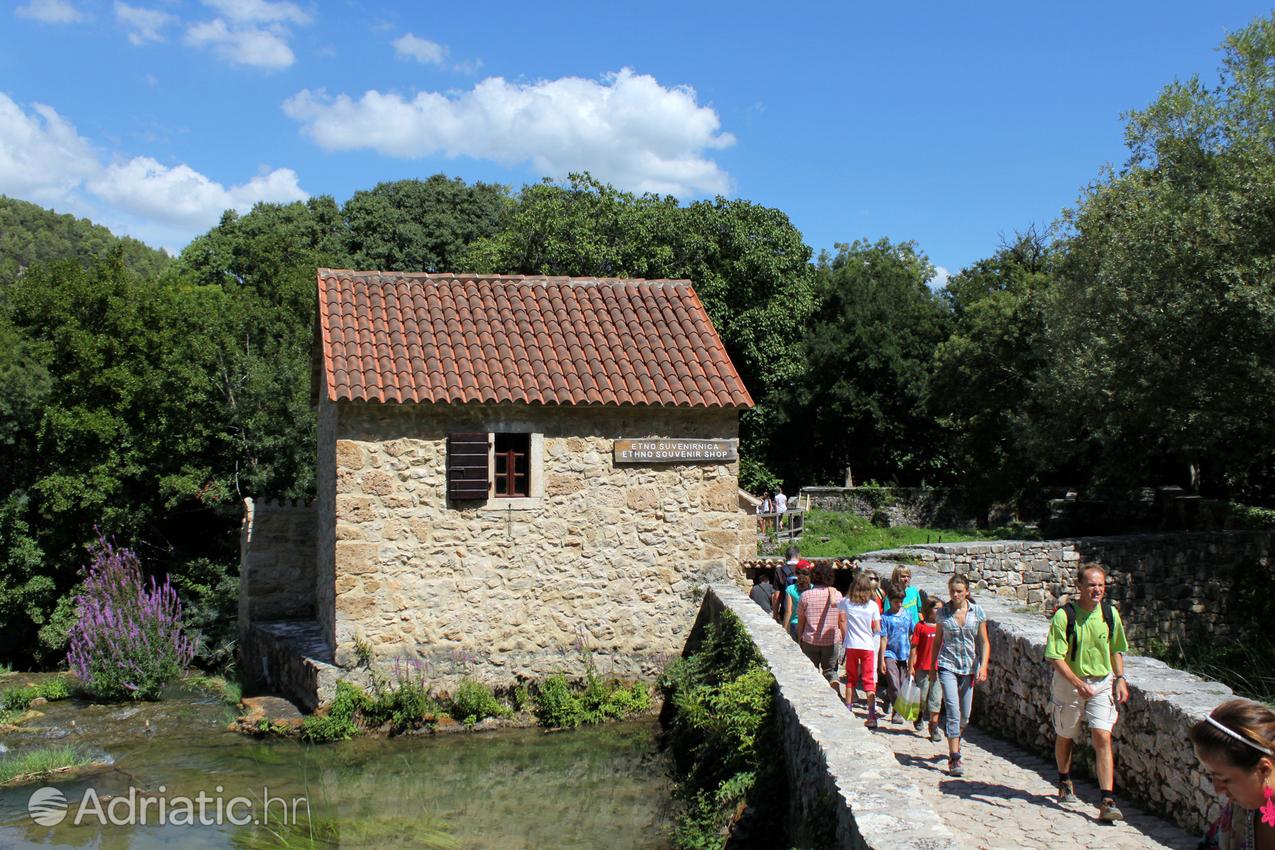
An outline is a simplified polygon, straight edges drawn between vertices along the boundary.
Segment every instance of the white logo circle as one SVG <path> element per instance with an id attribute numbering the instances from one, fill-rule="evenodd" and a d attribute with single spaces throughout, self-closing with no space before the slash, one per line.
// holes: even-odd
<path id="1" fill-rule="evenodd" d="M 28 812 L 35 823 L 41 826 L 50 827 L 57 826 L 65 819 L 67 812 L 67 801 L 61 790 L 48 786 L 37 789 L 30 797 L 28 803 Z"/>

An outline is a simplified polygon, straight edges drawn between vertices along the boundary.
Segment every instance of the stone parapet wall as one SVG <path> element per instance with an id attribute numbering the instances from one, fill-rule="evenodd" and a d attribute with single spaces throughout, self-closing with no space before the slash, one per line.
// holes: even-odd
<path id="1" fill-rule="evenodd" d="M 755 553 L 755 528 L 738 503 L 738 463 L 615 464 L 612 441 L 626 437 L 735 438 L 737 411 L 520 405 L 387 405 L 341 402 L 329 432 L 320 416 L 320 456 L 329 451 L 335 459 L 332 484 L 334 510 L 332 580 L 336 662 L 352 672 L 358 656 L 370 649 L 374 661 L 388 666 L 400 657 L 422 660 L 443 688 L 468 670 L 497 686 L 560 672 L 583 673 L 581 651 L 588 650 L 601 673 L 630 678 L 653 678 L 682 647 L 707 581 L 742 581 L 741 559 Z M 450 503 L 446 495 L 446 435 L 465 431 L 532 433 L 533 473 L 530 498 L 488 503 Z M 320 468 L 320 501 L 326 484 Z"/>
<path id="2" fill-rule="evenodd" d="M 303 711 L 310 712 L 334 699 L 337 681 L 346 677 L 340 669 L 331 664 L 330 648 L 315 620 L 275 620 L 251 625 L 243 639 L 240 652 L 246 666 L 242 672 L 248 681 L 262 686 L 271 693 L 282 695 Z"/>
<path id="3" fill-rule="evenodd" d="M 1113 731 L 1115 741 L 1117 794 L 1128 794 L 1153 811 L 1192 831 L 1199 831 L 1220 812 L 1218 800 L 1205 773 L 1200 768 L 1187 737 L 1188 729 L 1234 693 L 1226 686 L 1174 669 L 1155 659 L 1132 655 L 1126 657 L 1126 672 L 1132 696 Z M 1014 597 L 974 594 L 988 614 L 991 651 L 988 682 L 975 690 L 973 722 L 979 727 L 1052 758 L 1055 737 L 1048 710 L 1052 669 L 1043 657 L 1049 622 L 1042 613 L 1025 612 Z M 914 570 L 914 584 L 931 594 L 946 598 L 946 576 L 927 566 Z M 1076 764 L 1079 769 L 1092 764 L 1092 751 L 1085 742 L 1077 753 Z"/>
<path id="4" fill-rule="evenodd" d="M 703 628 L 730 610 L 743 624 L 776 680 L 776 705 L 783 739 L 775 752 L 783 759 L 788 787 L 786 823 L 790 825 L 792 846 L 862 850 L 956 850 L 958 844 L 916 785 L 905 776 L 895 756 L 844 707 L 817 670 L 781 628 L 733 584 L 715 584 L 708 587 L 687 649 L 693 649 Z"/>
<path id="5" fill-rule="evenodd" d="M 263 621 L 313 618 L 315 614 L 315 597 L 316 512 L 313 505 L 297 501 L 255 500 L 245 497 L 241 530 L 239 620 L 241 647 L 252 624 Z"/>
<path id="6" fill-rule="evenodd" d="M 1219 637 L 1235 637 L 1234 627 L 1246 622 L 1229 613 L 1233 587 L 1241 569 L 1270 567 L 1273 532 L 1217 531 L 1078 538 L 1066 540 L 932 544 L 900 550 L 894 557 L 920 561 L 944 574 L 965 573 L 978 590 L 1053 612 L 1074 586 L 1076 569 L 1082 561 L 1102 563 L 1109 570 L 1109 597 L 1118 605 L 1132 641 L 1168 642 L 1206 633 Z"/>

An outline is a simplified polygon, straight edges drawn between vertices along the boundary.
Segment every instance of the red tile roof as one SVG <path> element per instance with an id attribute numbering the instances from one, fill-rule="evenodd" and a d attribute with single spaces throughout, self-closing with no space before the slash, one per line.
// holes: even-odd
<path id="1" fill-rule="evenodd" d="M 397 273 L 318 269 L 318 302 L 324 390 L 328 399 L 391 402 L 491 403 L 512 402 L 570 405 L 662 405 L 692 407 L 746 408 L 754 405 L 690 281 Z"/>

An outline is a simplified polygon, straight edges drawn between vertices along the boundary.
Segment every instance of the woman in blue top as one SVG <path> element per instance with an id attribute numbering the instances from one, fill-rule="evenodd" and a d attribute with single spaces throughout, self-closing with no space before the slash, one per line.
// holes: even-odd
<path id="1" fill-rule="evenodd" d="M 960 574 L 952 576 L 948 583 L 950 598 L 941 611 L 935 637 L 937 664 L 946 714 L 945 727 L 949 751 L 949 775 L 962 776 L 961 736 L 968 721 L 972 706 L 973 686 L 987 681 L 990 647 L 984 610 L 970 599 L 968 580 Z"/>

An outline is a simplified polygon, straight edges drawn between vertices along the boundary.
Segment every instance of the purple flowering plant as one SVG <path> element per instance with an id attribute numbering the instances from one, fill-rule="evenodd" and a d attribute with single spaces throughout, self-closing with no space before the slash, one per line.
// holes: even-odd
<path id="1" fill-rule="evenodd" d="M 166 577 L 161 585 L 153 577 L 144 581 L 139 558 L 132 549 L 118 547 L 101 535 L 89 548 L 91 559 L 85 570 L 82 588 L 76 600 L 77 620 L 69 632 L 68 665 L 88 692 L 103 700 L 140 699 L 157 700 L 165 684 L 183 674 L 195 654 L 194 642 L 182 632 L 182 608 L 176 592 Z"/>

